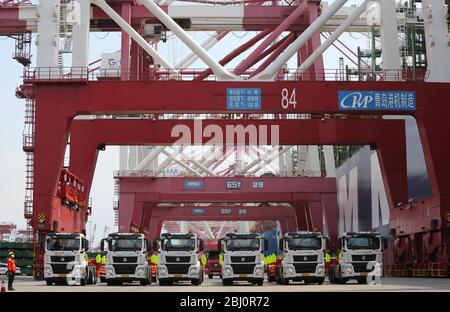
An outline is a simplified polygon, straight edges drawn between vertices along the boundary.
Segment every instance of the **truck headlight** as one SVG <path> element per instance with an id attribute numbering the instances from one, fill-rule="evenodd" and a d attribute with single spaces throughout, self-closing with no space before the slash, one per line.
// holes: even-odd
<path id="1" fill-rule="evenodd" d="M 48 267 L 45 267 L 44 271 L 44 275 L 52 275 L 52 269 L 49 265 Z"/>
<path id="2" fill-rule="evenodd" d="M 114 271 L 112 267 L 108 267 L 106 273 L 107 276 L 109 277 L 114 275 Z"/>
<path id="3" fill-rule="evenodd" d="M 136 274 L 138 276 L 144 276 L 145 274 L 145 268 L 141 267 L 139 267 L 138 269 L 137 267 Z"/>
<path id="4" fill-rule="evenodd" d="M 76 276 L 81 276 L 82 274 L 82 269 L 79 267 L 74 267 L 73 271 L 72 272 L 73 275 Z"/>
<path id="5" fill-rule="evenodd" d="M 345 268 L 345 272 L 347 275 L 351 275 L 353 273 L 353 269 L 351 265 L 350 266 L 346 266 Z"/>
<path id="6" fill-rule="evenodd" d="M 158 267 L 159 274 L 163 275 L 167 274 L 167 269 L 164 267 Z"/>
<path id="7" fill-rule="evenodd" d="M 224 275 L 227 276 L 232 275 L 232 273 L 233 273 L 231 268 L 230 267 L 226 267 L 222 270 L 224 271 Z"/>
<path id="8" fill-rule="evenodd" d="M 288 275 L 292 275 L 295 274 L 295 270 L 294 267 L 290 266 L 289 266 L 287 267 L 286 268 L 286 272 Z"/>
<path id="9" fill-rule="evenodd" d="M 255 270 L 255 275 L 259 275 L 257 276 L 263 275 L 263 268 L 259 267 L 256 267 Z"/>
<path id="10" fill-rule="evenodd" d="M 194 266 L 195 267 L 191 267 L 189 270 L 189 274 L 197 274 L 198 272 L 198 268 Z"/>
<path id="11" fill-rule="evenodd" d="M 319 274 L 324 274 L 324 269 L 323 265 L 318 265 L 316 269 L 316 273 Z"/>

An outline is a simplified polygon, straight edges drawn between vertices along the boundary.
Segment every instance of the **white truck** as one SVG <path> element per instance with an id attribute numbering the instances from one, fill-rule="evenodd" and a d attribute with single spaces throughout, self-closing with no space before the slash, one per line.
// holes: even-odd
<path id="1" fill-rule="evenodd" d="M 264 279 L 264 263 L 262 253 L 266 250 L 268 245 L 266 240 L 258 233 L 228 233 L 223 238 L 218 241 L 218 247 L 219 251 L 222 255 L 222 281 L 224 286 L 232 286 L 234 281 L 247 281 L 253 284 L 263 285 Z"/>
<path id="2" fill-rule="evenodd" d="M 325 268 L 324 255 L 328 240 L 319 232 L 288 232 L 279 241 L 279 250 L 284 254 L 282 262 L 276 266 L 276 283 L 286 285 L 291 281 L 302 281 L 306 284 L 316 283 L 320 285 L 323 284 L 325 277 Z"/>
<path id="3" fill-rule="evenodd" d="M 147 260 L 147 250 L 150 250 L 148 241 L 143 234 L 135 233 L 113 233 L 108 235 L 108 237 L 101 242 L 101 250 L 105 252 L 105 243 L 107 243 L 106 256 L 106 281 L 108 286 L 116 285 L 120 285 L 125 282 L 139 281 L 142 286 L 145 286 L 151 283 L 151 271 L 150 266 Z"/>
<path id="4" fill-rule="evenodd" d="M 190 281 L 192 285 L 198 286 L 203 282 L 204 276 L 203 267 L 198 258 L 198 253 L 204 249 L 204 245 L 203 240 L 199 239 L 196 234 L 188 233 L 179 233 L 175 234 L 169 233 L 163 233 L 159 239 L 154 241 L 154 250 L 159 250 L 159 260 L 157 274 L 158 281 L 161 286 L 173 285 L 174 282 L 183 281 Z"/>
<path id="5" fill-rule="evenodd" d="M 57 284 L 78 285 L 95 284 L 97 281 L 96 267 L 89 264 L 87 253 L 89 245 L 88 241 L 83 234 L 77 233 L 48 233 L 46 236 L 44 263 L 44 279 L 47 285 Z"/>
<path id="6" fill-rule="evenodd" d="M 339 263 L 335 265 L 330 266 L 329 274 L 330 282 L 345 284 L 348 280 L 356 279 L 358 283 L 363 284 L 368 283 L 368 275 L 372 275 L 372 278 L 376 278 L 381 276 L 382 266 L 382 251 L 385 247 L 387 242 L 378 232 L 346 232 L 339 239 Z"/>

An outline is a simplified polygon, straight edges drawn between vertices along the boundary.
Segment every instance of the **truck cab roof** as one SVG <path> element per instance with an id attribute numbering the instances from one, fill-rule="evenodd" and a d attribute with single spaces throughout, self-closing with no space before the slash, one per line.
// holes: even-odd
<path id="1" fill-rule="evenodd" d="M 361 231 L 359 232 L 346 232 L 340 237 L 353 237 L 370 236 L 380 236 L 380 234 L 379 232 L 367 231 Z"/>
<path id="2" fill-rule="evenodd" d="M 85 238 L 85 236 L 83 234 L 79 233 L 57 233 L 51 232 L 53 233 L 47 233 L 46 237 L 49 238 L 57 238 L 55 237 L 62 238 Z"/>
<path id="3" fill-rule="evenodd" d="M 229 233 L 225 234 L 224 238 L 237 239 L 248 239 L 261 238 L 261 234 L 257 233 Z"/>
<path id="4" fill-rule="evenodd" d="M 140 233 L 112 233 L 108 235 L 108 238 L 116 239 L 121 238 L 126 238 L 137 239 L 144 238 L 144 235 Z"/>
<path id="5" fill-rule="evenodd" d="M 318 232 L 300 231 L 298 232 L 291 232 L 285 233 L 284 237 L 286 238 L 290 238 L 311 237 L 322 237 L 323 235 L 322 233 Z"/>
<path id="6" fill-rule="evenodd" d="M 197 234 L 189 233 L 163 233 L 162 235 L 161 233 L 161 238 L 172 239 L 190 239 L 198 237 L 195 235 Z"/>

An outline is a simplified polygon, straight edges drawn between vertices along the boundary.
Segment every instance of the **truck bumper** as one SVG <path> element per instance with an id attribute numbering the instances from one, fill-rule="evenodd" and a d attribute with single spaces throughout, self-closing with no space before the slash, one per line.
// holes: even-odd
<path id="1" fill-rule="evenodd" d="M 252 274 L 235 274 L 232 269 L 231 265 L 223 265 L 222 272 L 222 279 L 224 279 L 236 281 L 242 280 L 247 281 L 257 281 L 263 279 L 264 279 L 264 266 L 262 265 L 257 265 L 255 266 Z"/>
<path id="2" fill-rule="evenodd" d="M 325 278 L 325 269 L 323 265 L 319 264 L 316 267 L 315 271 L 313 272 L 298 273 L 294 265 L 289 264 L 283 266 L 283 278 L 290 280 L 296 281 L 309 280 L 317 280 L 317 281 Z"/>
<path id="3" fill-rule="evenodd" d="M 106 268 L 106 281 L 110 280 L 111 281 L 116 281 L 127 282 L 145 280 L 150 278 L 149 275 L 149 268 L 144 265 L 138 265 L 136 268 L 134 273 L 130 274 L 116 274 L 112 265 L 108 265 Z"/>
<path id="4" fill-rule="evenodd" d="M 65 273 L 53 273 L 51 266 L 48 265 L 44 267 L 44 280 L 48 281 L 61 282 L 65 281 L 69 284 L 80 284 L 82 279 L 87 279 L 86 271 L 86 267 L 80 266 L 74 266 L 73 270 L 71 272 Z"/>
<path id="5" fill-rule="evenodd" d="M 201 274 L 201 268 L 195 265 L 193 265 L 189 266 L 188 272 L 175 274 L 167 273 L 169 272 L 166 265 L 161 263 L 158 267 L 157 276 L 159 280 L 176 281 L 190 280 L 188 281 L 197 280 L 198 280 Z M 196 268 L 195 270 L 192 268 Z"/>

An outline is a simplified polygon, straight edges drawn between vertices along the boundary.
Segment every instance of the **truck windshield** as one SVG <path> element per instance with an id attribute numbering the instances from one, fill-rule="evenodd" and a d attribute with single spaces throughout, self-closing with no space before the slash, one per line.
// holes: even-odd
<path id="1" fill-rule="evenodd" d="M 172 238 L 168 239 L 164 239 L 162 242 L 162 246 L 161 249 L 165 251 L 178 250 L 184 250 L 191 251 L 195 249 L 195 239 L 183 239 Z"/>
<path id="2" fill-rule="evenodd" d="M 70 238 L 54 237 L 50 237 L 52 238 L 47 238 L 47 250 L 52 251 L 79 251 L 80 249 L 80 242 L 81 242 L 80 238 Z"/>
<path id="3" fill-rule="evenodd" d="M 215 250 L 213 251 L 209 251 L 206 253 L 207 259 L 218 259 L 219 257 L 219 252 Z"/>
<path id="4" fill-rule="evenodd" d="M 305 238 L 292 238 L 288 239 L 288 246 L 289 250 L 317 250 L 322 248 L 322 242 L 321 238 L 315 237 L 309 237 Z"/>
<path id="5" fill-rule="evenodd" d="M 226 242 L 226 249 L 230 251 L 243 250 L 259 250 L 260 248 L 260 239 L 258 238 L 254 238 L 250 239 L 227 239 Z"/>
<path id="6" fill-rule="evenodd" d="M 110 251 L 141 251 L 143 243 L 142 239 L 137 239 L 133 238 L 133 239 L 120 238 L 118 239 L 113 239 L 109 241 L 109 245 L 108 247 Z"/>
<path id="7" fill-rule="evenodd" d="M 375 237 L 366 236 L 362 237 L 348 237 L 347 240 L 347 248 L 350 249 L 379 249 L 380 247 L 380 241 L 378 237 Z"/>

